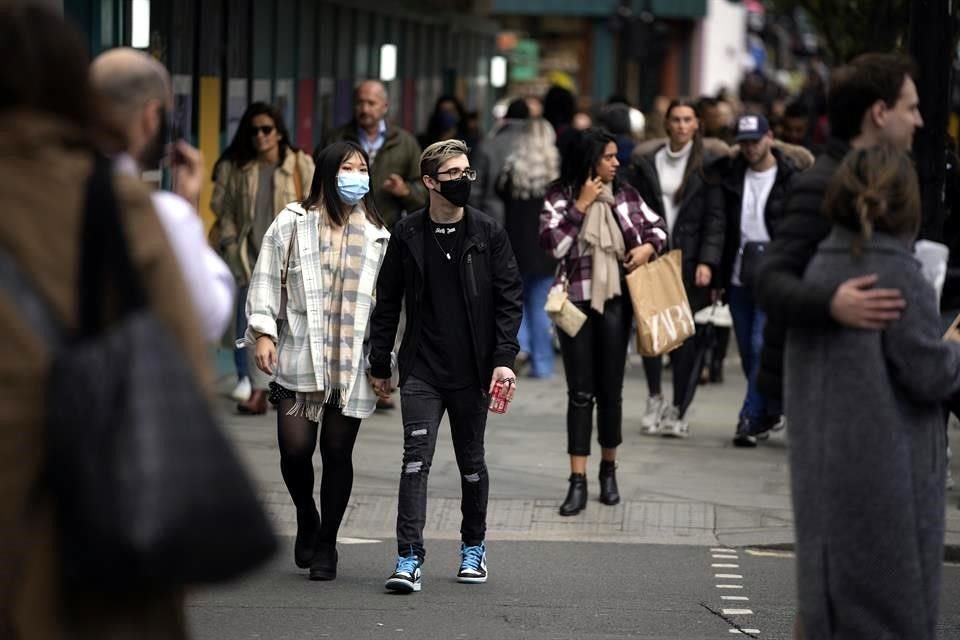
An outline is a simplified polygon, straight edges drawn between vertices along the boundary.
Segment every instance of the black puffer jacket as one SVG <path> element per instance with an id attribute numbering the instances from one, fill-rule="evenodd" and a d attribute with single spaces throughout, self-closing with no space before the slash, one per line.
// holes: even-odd
<path id="1" fill-rule="evenodd" d="M 788 190 L 783 218 L 776 228 L 774 239 L 765 255 L 762 268 L 755 283 L 755 292 L 758 303 L 768 314 L 758 381 L 761 392 L 772 398 L 782 398 L 784 345 L 788 326 L 809 327 L 828 326 L 835 322 L 830 313 L 830 304 L 836 288 L 812 285 L 803 281 L 803 275 L 820 242 L 828 235 L 832 226 L 822 211 L 823 201 L 833 176 L 850 147 L 843 141 L 831 140 L 827 146 L 826 152 L 818 158 L 812 169 L 797 176 Z"/>
<path id="2" fill-rule="evenodd" d="M 731 284 L 733 270 L 740 247 L 743 188 L 748 165 L 742 154 L 738 153 L 733 158 L 721 158 L 707 169 L 708 175 L 716 177 L 715 182 L 709 186 L 708 205 L 713 216 L 720 215 L 725 221 L 725 241 L 719 278 L 715 279 L 725 289 Z M 791 182 L 799 170 L 794 160 L 775 148 L 771 150 L 777 162 L 777 172 L 774 184 L 766 203 L 764 214 L 765 225 L 772 239 L 776 237 L 776 228 L 784 219 L 786 195 Z"/>
<path id="3" fill-rule="evenodd" d="M 707 181 L 702 172 L 692 173 L 683 200 L 678 208 L 677 218 L 669 240 L 671 249 L 681 249 L 683 278 L 689 301 L 694 311 L 710 305 L 709 287 L 699 288 L 694 285 L 697 264 L 708 264 L 713 271 L 715 279 L 721 264 L 723 255 L 725 223 L 721 213 L 707 210 Z M 665 219 L 662 193 L 655 160 L 656 153 L 665 145 L 660 145 L 653 150 L 644 154 L 644 147 L 638 147 L 630 167 L 626 173 L 628 181 L 639 191 L 644 202 Z M 724 156 L 723 150 L 717 151 L 705 145 L 703 167 L 710 166 Z"/>
<path id="4" fill-rule="evenodd" d="M 470 326 L 463 329 L 471 333 L 480 381 L 490 380 L 495 367 L 503 366 L 512 368 L 519 349 L 517 338 L 522 312 L 522 286 L 518 269 L 507 235 L 503 227 L 480 211 L 468 206 L 465 213 L 467 232 L 460 264 L 462 291 Z M 405 381 L 415 362 L 420 336 L 420 319 L 424 285 L 424 243 L 429 215 L 427 208 L 403 218 L 395 225 L 377 281 L 377 299 L 370 323 L 370 374 L 375 377 L 388 379 L 391 375 L 391 352 L 394 346 L 401 308 L 405 303 L 407 322 L 398 358 L 401 385 Z"/>

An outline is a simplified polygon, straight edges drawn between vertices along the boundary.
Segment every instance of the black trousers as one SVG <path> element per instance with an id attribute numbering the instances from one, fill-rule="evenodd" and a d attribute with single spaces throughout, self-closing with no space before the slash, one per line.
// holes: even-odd
<path id="1" fill-rule="evenodd" d="M 679 417 L 683 418 L 695 392 L 697 383 L 693 371 L 696 364 L 696 353 L 695 338 L 691 338 L 669 354 L 671 362 L 673 385 L 673 406 L 680 408 Z M 659 395 L 661 391 L 662 369 L 663 369 L 662 356 L 643 357 L 643 365 L 650 395 Z"/>
<path id="2" fill-rule="evenodd" d="M 606 302 L 603 314 L 591 309 L 589 302 L 575 304 L 589 317 L 574 338 L 558 331 L 568 390 L 567 429 L 568 455 L 586 456 L 590 454 L 594 404 L 597 408 L 598 441 L 602 448 L 616 448 L 622 441 L 622 394 L 627 347 L 631 331 L 632 307 L 628 295 L 621 295 Z"/>
<path id="3" fill-rule="evenodd" d="M 462 541 L 469 547 L 483 542 L 485 537 L 489 481 L 485 463 L 484 438 L 489 399 L 486 389 L 473 386 L 457 390 L 439 390 L 420 378 L 409 376 L 400 389 L 404 439 L 404 449 L 398 500 L 397 531 L 398 554 L 402 556 L 417 555 L 421 560 L 425 558 L 423 534 L 426 518 L 428 476 L 434 453 L 440 424 L 444 411 L 449 415 L 455 457 L 461 477 Z"/>

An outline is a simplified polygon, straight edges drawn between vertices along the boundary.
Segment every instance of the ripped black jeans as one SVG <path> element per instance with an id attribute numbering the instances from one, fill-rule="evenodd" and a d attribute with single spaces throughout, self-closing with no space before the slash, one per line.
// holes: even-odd
<path id="1" fill-rule="evenodd" d="M 579 302 L 575 305 L 589 317 L 575 337 L 571 337 L 559 330 L 559 338 L 566 376 L 568 397 L 567 420 L 567 454 L 574 456 L 590 456 L 594 408 L 596 404 L 598 440 L 601 448 L 616 448 L 622 443 L 622 394 L 628 345 L 633 314 L 630 300 L 623 285 L 623 294 L 607 301 L 602 314 L 592 309 L 589 302 Z"/>
<path id="2" fill-rule="evenodd" d="M 428 476 L 436 445 L 440 423 L 445 410 L 449 418 L 455 457 L 459 470 L 461 483 L 462 541 L 468 546 L 483 543 L 485 536 L 489 482 L 484 456 L 484 436 L 489 400 L 486 390 L 473 386 L 458 390 L 443 390 L 411 375 L 403 384 L 400 391 L 404 438 L 404 449 L 398 500 L 397 533 L 398 556 L 417 555 L 422 561 L 425 557 L 423 534 L 426 518 Z"/>

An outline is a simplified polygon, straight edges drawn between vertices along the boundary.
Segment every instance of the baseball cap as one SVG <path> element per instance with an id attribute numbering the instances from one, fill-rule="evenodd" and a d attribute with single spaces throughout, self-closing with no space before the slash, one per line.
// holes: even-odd
<path id="1" fill-rule="evenodd" d="M 740 117 L 737 122 L 736 131 L 736 141 L 752 141 L 760 139 L 770 131 L 770 127 L 768 121 L 763 115 L 755 114 L 748 114 Z"/>

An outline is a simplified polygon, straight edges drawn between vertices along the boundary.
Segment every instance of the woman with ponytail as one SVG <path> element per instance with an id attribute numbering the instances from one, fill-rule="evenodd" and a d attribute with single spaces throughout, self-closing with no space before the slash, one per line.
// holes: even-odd
<path id="1" fill-rule="evenodd" d="M 803 276 L 809 286 L 832 290 L 848 278 L 876 274 L 877 286 L 901 290 L 907 304 L 899 319 L 878 330 L 853 329 L 836 324 L 828 328 L 792 328 L 787 337 L 785 407 L 790 431 L 791 478 L 796 531 L 799 614 L 803 638 L 904 638 L 934 640 L 936 632 L 944 535 L 945 430 L 942 403 L 960 390 L 960 342 L 944 341 L 935 292 L 924 278 L 912 250 L 921 217 L 916 174 L 908 154 L 888 145 L 852 150 L 837 171 L 823 208 L 834 225 Z"/>

